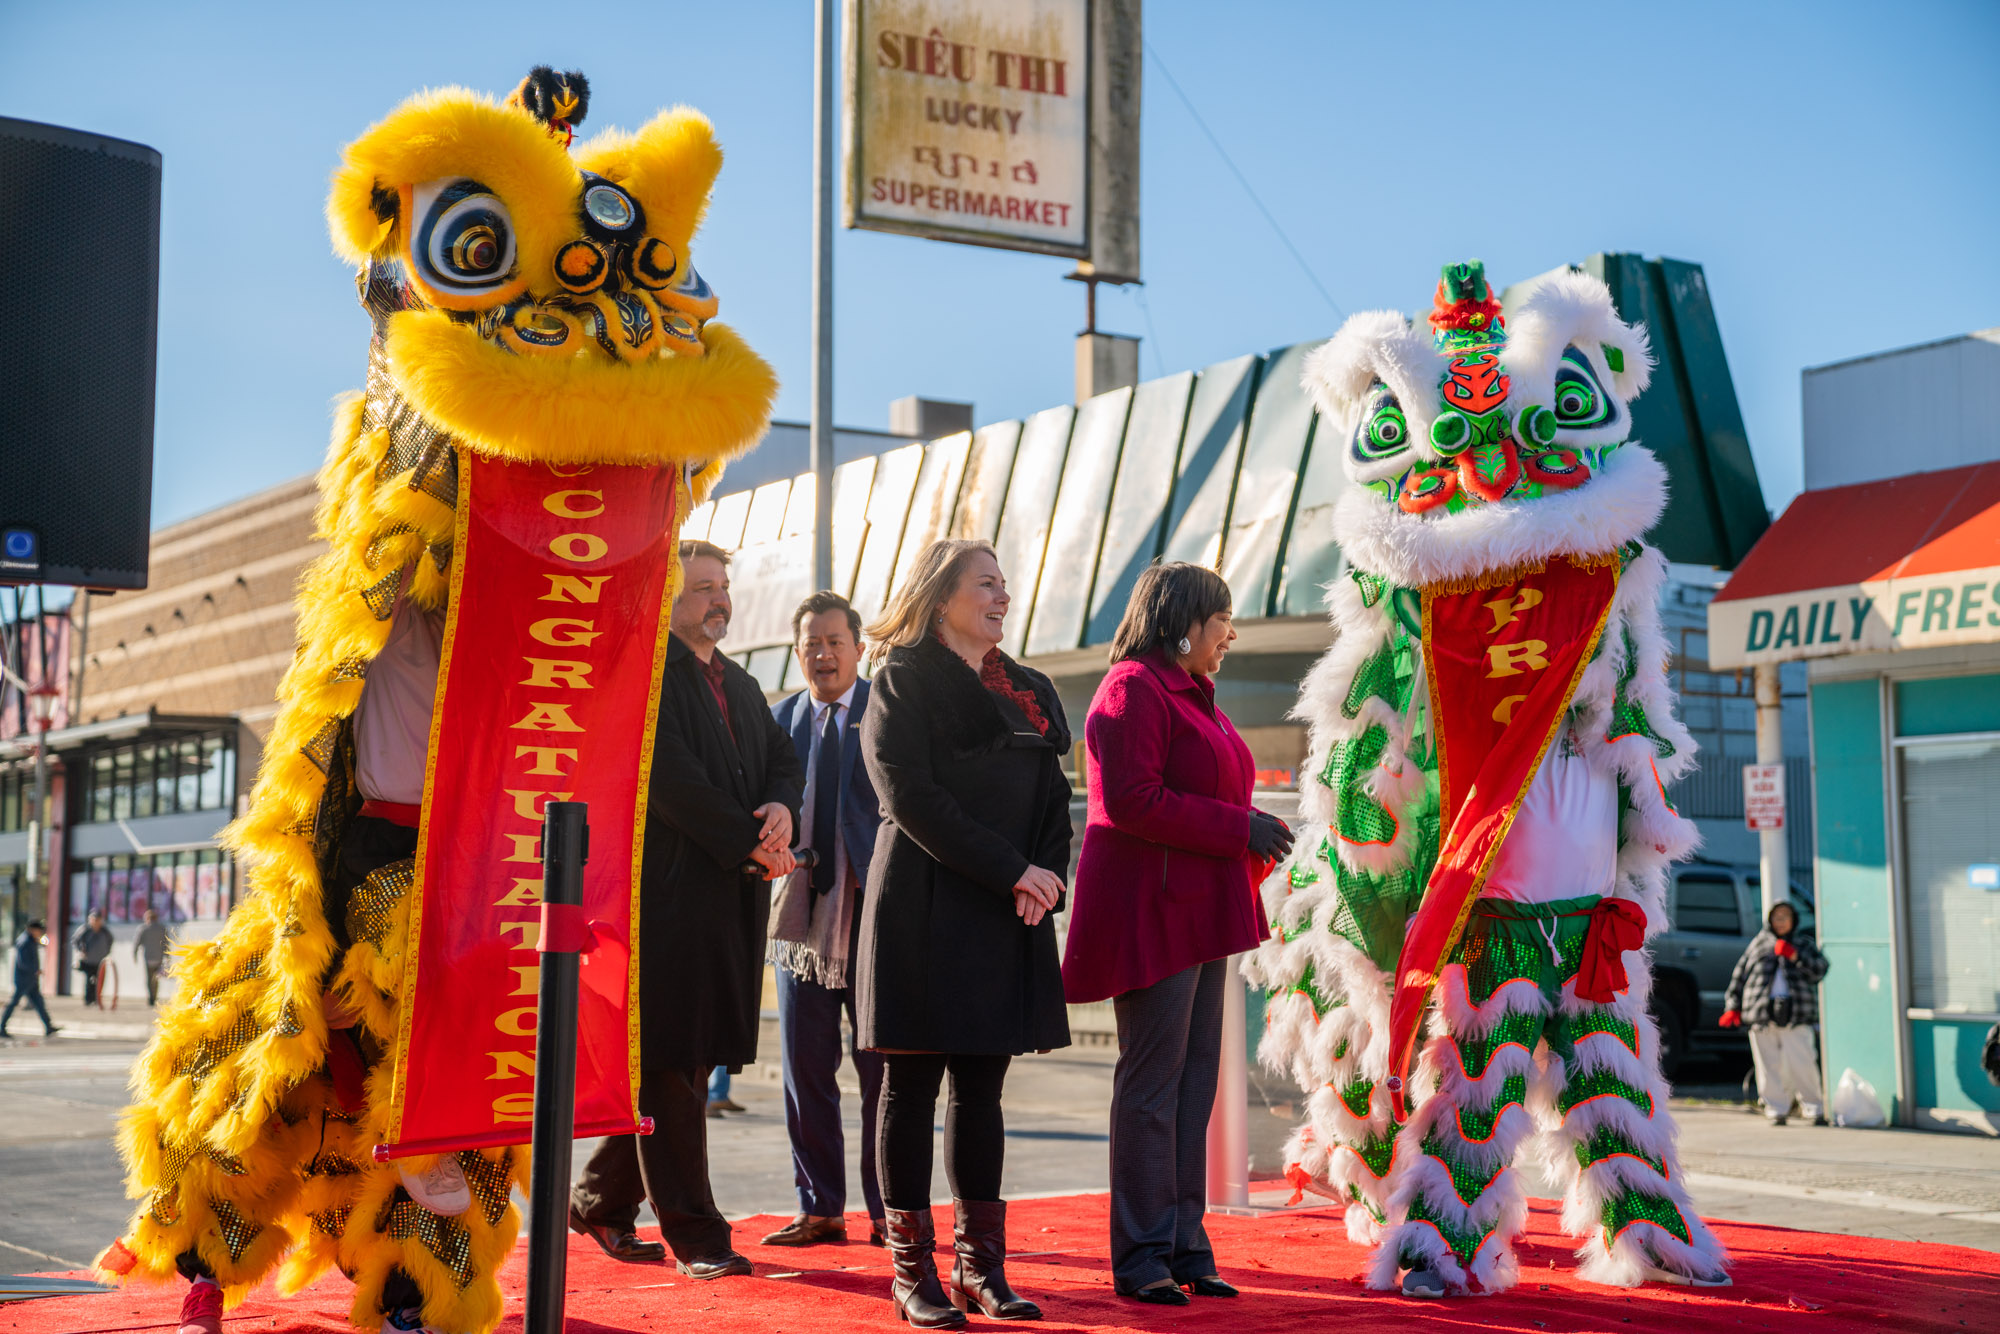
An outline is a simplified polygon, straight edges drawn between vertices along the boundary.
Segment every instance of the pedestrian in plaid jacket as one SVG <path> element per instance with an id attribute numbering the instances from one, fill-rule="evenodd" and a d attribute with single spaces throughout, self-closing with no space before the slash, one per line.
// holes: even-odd
<path id="1" fill-rule="evenodd" d="M 1784 1126 L 1795 1098 L 1801 1112 L 1817 1125 L 1826 1124 L 1815 1028 L 1818 1018 L 1817 986 L 1830 967 L 1810 932 L 1799 930 L 1796 911 L 1782 902 L 1769 911 L 1766 927 L 1754 937 L 1734 968 L 1725 997 L 1725 1012 L 1719 1021 L 1722 1027 L 1748 1026 L 1760 1097 L 1766 1117 L 1775 1125 Z"/>

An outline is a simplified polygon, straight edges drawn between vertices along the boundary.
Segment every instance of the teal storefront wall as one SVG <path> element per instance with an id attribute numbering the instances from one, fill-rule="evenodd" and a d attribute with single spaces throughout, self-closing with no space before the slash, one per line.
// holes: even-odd
<path id="1" fill-rule="evenodd" d="M 1981 1051 L 1991 1022 L 1984 1020 L 1918 1019 L 1911 1022 L 1914 1100 L 1918 1106 L 1956 1111 L 2000 1113 L 2000 1089 L 1988 1080 L 1981 1063 Z"/>
<path id="2" fill-rule="evenodd" d="M 1895 903 L 1885 823 L 1883 733 L 1878 679 L 1817 683 L 1811 689 L 1814 775 L 1818 933 L 1830 967 L 1822 988 L 1822 1044 L 1829 1092 L 1849 1066 L 1874 1085 L 1893 1121 L 1907 1123 L 1912 1110 L 1899 1105 L 1896 1055 L 1899 999 L 1892 965 L 1891 934 Z"/>

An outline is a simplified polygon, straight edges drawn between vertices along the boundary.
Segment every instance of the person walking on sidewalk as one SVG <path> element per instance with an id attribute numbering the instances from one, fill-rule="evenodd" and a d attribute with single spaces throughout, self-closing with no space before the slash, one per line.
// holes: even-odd
<path id="1" fill-rule="evenodd" d="M 1205 1228 L 1207 1127 L 1218 1081 L 1225 987 L 1238 986 L 1228 956 L 1255 949 L 1269 931 L 1258 892 L 1259 864 L 1283 857 L 1293 841 L 1283 822 L 1251 806 L 1255 764 L 1249 749 L 1215 701 L 1213 678 L 1235 636 L 1230 588 L 1214 570 L 1179 562 L 1149 568 L 1139 577 L 1110 650 L 1111 664 L 1087 717 L 1088 811 L 1064 966 L 1066 996 L 1072 1005 L 1114 999 L 1119 1043 L 1110 1117 L 1112 1277 L 1118 1294 L 1158 1305 L 1187 1305 L 1190 1296 L 1233 1297 L 1237 1290 L 1220 1278 Z"/>
<path id="2" fill-rule="evenodd" d="M 841 1062 L 841 1017 L 844 1011 L 858 1039 L 853 974 L 862 893 L 880 824 L 880 806 L 860 758 L 860 723 L 868 704 L 869 685 L 858 678 L 862 620 L 843 596 L 823 590 L 802 601 L 792 617 L 794 651 L 807 688 L 774 706 L 776 722 L 789 734 L 807 775 L 799 844 L 815 854 L 811 869 L 799 868 L 788 878 L 774 905 L 770 952 L 775 974 L 785 1110 L 799 1204 L 798 1217 L 763 1239 L 765 1245 L 802 1246 L 847 1239 L 845 1154 L 837 1073 Z M 884 1244 L 875 1145 L 884 1058 L 856 1042 L 853 1055 L 861 1087 L 861 1186 L 871 1223 L 869 1242 Z"/>
<path id="3" fill-rule="evenodd" d="M 100 969 L 110 955 L 115 943 L 112 934 L 105 925 L 105 918 L 102 910 L 92 910 L 87 916 L 86 923 L 77 929 L 72 939 L 72 947 L 76 955 L 75 967 L 83 974 L 83 1004 L 87 1006 L 101 1004 L 100 989 Z"/>
<path id="4" fill-rule="evenodd" d="M 1009 599 L 993 547 L 984 541 L 942 540 L 925 547 L 903 587 L 867 633 L 878 662 L 862 727 L 862 756 L 883 812 L 864 896 L 857 983 L 862 1045 L 886 1057 L 878 1155 L 897 1314 L 917 1328 L 956 1327 L 971 1308 L 998 1319 L 1038 1319 L 1040 1307 L 1017 1296 L 1007 1284 L 1001 1092 L 1012 1056 L 1070 1044 L 1052 916 L 1062 908 L 1071 839 L 1070 786 L 1059 764 L 1071 741 L 1060 701 L 1050 680 L 999 651 Z M 954 1199 L 956 1254 L 949 1303 L 935 1268 L 931 1176 L 936 1099 L 947 1071 L 952 1081 L 944 1126 L 944 1163 Z"/>
<path id="5" fill-rule="evenodd" d="M 143 924 L 134 941 L 133 958 L 143 963 L 149 1009 L 157 1005 L 160 978 L 164 969 L 167 951 L 170 940 L 168 929 L 160 919 L 157 910 L 149 907 L 144 914 Z"/>
<path id="6" fill-rule="evenodd" d="M 1725 1011 L 1718 1023 L 1723 1027 L 1747 1026 L 1761 1103 L 1772 1125 L 1785 1126 L 1793 1101 L 1815 1125 L 1826 1125 L 1815 1029 L 1818 1019 L 1817 986 L 1830 967 L 1810 931 L 1798 930 L 1798 914 L 1790 904 L 1780 903 L 1770 908 L 1766 928 L 1754 937 L 1735 966 L 1725 997 Z"/>
<path id="7" fill-rule="evenodd" d="M 50 1018 L 40 988 L 40 948 L 46 933 L 44 924 L 39 918 L 28 922 L 14 944 L 13 967 L 13 995 L 0 1019 L 0 1038 L 9 1036 L 6 1027 L 18 1007 L 25 999 L 40 1018 L 48 1036 L 60 1031 Z"/>

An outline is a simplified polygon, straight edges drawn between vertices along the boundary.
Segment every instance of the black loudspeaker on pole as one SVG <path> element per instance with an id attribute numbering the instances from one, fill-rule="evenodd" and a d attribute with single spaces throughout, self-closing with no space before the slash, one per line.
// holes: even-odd
<path id="1" fill-rule="evenodd" d="M 574 940 L 552 940 L 553 918 L 572 914 L 582 903 L 582 869 L 588 857 L 587 803 L 551 801 L 545 805 L 542 839 L 543 886 L 544 916 L 538 1004 L 531 1171 L 528 1196 L 530 1220 L 524 1334 L 562 1334 L 568 1233 L 567 1216 L 574 1131 L 578 1018 L 579 958 Z"/>

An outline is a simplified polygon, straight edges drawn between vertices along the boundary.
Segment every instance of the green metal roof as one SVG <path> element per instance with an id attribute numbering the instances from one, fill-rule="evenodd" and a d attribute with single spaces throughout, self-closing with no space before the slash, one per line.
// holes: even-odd
<path id="1" fill-rule="evenodd" d="M 1005 647 L 1033 658 L 1109 643 L 1138 573 L 1156 558 L 1193 560 L 1222 570 L 1233 591 L 1239 620 L 1321 615 L 1323 588 L 1343 567 L 1330 527 L 1331 508 L 1346 485 L 1338 441 L 1319 438 L 1317 416 L 1300 382 L 1301 362 L 1317 343 L 1301 343 L 1116 390 L 1088 401 L 842 464 L 835 472 L 833 508 L 836 583 L 866 619 L 879 610 L 922 546 L 941 536 L 994 540 L 1016 600 Z M 1634 405 L 1635 435 L 1667 464 L 1673 494 L 1653 539 L 1672 560 L 1732 567 L 1769 523 L 1700 265 L 1602 253 L 1577 266 L 1605 280 L 1624 319 L 1646 322 L 1658 365 L 1650 388 Z M 740 551 L 734 571 L 740 633 L 729 646 L 770 691 L 797 684 L 784 639 L 791 609 L 810 592 L 811 475 L 717 498 L 691 515 L 684 532 Z M 1525 282 L 1502 293 L 1503 305 L 1525 289 Z"/>

